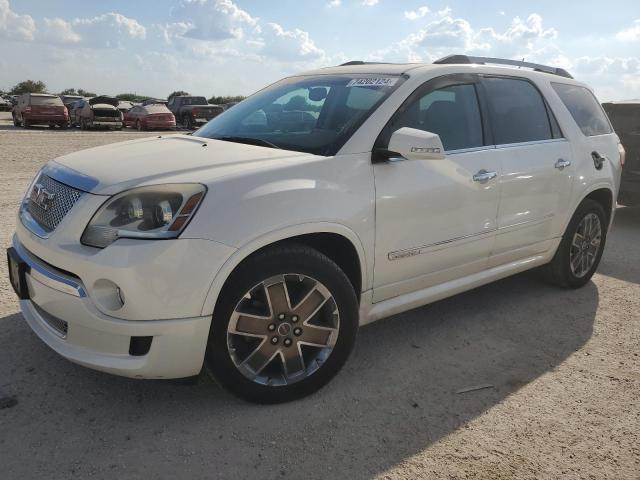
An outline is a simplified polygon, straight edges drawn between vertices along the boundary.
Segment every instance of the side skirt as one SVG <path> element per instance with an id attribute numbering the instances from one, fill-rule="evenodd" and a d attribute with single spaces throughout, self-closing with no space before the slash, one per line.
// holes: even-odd
<path id="1" fill-rule="evenodd" d="M 431 303 L 524 271 L 543 265 L 552 260 L 560 240 L 558 238 L 556 244 L 547 252 L 522 259 L 498 266 L 461 278 L 420 290 L 395 297 L 376 303 L 372 303 L 373 291 L 371 290 L 362 293 L 360 308 L 360 326 Z"/>

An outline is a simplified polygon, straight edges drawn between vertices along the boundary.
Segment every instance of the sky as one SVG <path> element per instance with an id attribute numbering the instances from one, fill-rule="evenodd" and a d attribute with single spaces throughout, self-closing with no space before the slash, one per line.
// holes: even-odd
<path id="1" fill-rule="evenodd" d="M 195 95 L 247 95 L 280 78 L 302 71 L 356 60 L 394 62 L 429 62 L 452 53 L 518 59 L 564 67 L 578 79 L 592 86 L 601 101 L 640 98 L 640 0 L 579 1 L 457 0 L 153 0 L 0 0 L 0 89 L 8 89 L 24 79 L 43 80 L 51 93 L 73 87 L 107 95 L 129 92 L 165 98 L 173 90 L 185 90 Z"/>

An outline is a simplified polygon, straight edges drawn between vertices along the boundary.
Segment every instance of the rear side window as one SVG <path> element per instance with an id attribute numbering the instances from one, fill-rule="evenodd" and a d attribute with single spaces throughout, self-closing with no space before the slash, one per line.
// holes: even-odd
<path id="1" fill-rule="evenodd" d="M 602 108 L 591 91 L 583 87 L 568 84 L 552 83 L 553 88 L 569 111 L 581 130 L 585 136 L 590 136 L 603 135 L 612 133 L 612 128 Z"/>
<path id="2" fill-rule="evenodd" d="M 482 80 L 487 94 L 495 144 L 500 145 L 553 139 L 552 123 L 544 100 L 536 87 L 526 80 L 488 77 Z"/>
<path id="3" fill-rule="evenodd" d="M 475 86 L 471 84 L 464 84 L 431 91 L 410 104 L 393 122 L 391 132 L 404 127 L 408 127 L 438 134 L 443 144 L 444 149 L 448 151 L 479 147 L 484 145 L 482 121 Z"/>

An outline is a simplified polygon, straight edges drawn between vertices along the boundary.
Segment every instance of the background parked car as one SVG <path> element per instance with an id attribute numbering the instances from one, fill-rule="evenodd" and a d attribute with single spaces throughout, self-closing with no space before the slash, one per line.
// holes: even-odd
<path id="1" fill-rule="evenodd" d="M 100 96 L 89 99 L 80 110 L 76 109 L 76 117 L 79 117 L 80 128 L 85 129 L 102 127 L 112 129 L 121 129 L 123 124 L 122 118 L 122 114 L 118 109 L 119 100 L 113 97 L 105 96 Z"/>
<path id="2" fill-rule="evenodd" d="M 0 111 L 11 111 L 12 107 L 11 101 L 3 96 L 1 97 L 0 98 Z"/>
<path id="3" fill-rule="evenodd" d="M 181 123 L 185 127 L 189 129 L 194 129 L 198 126 L 203 124 L 214 118 L 225 110 L 217 105 L 209 105 L 205 97 L 193 96 L 175 96 L 168 99 L 168 107 L 174 115 L 177 122 Z"/>
<path id="4" fill-rule="evenodd" d="M 141 104 L 143 106 L 157 104 L 162 104 L 167 105 L 167 103 L 168 103 L 166 99 L 155 99 L 152 98 L 144 100 Z"/>
<path id="5" fill-rule="evenodd" d="M 134 127 L 141 131 L 151 129 L 171 129 L 175 128 L 176 124 L 175 118 L 172 112 L 162 103 L 152 104 L 136 106 L 127 112 L 124 117 L 124 125 Z"/>
<path id="6" fill-rule="evenodd" d="M 49 125 L 51 128 L 57 125 L 65 129 L 68 125 L 68 115 L 67 110 L 62 101 L 58 96 L 46 94 L 36 94 L 28 93 L 20 96 L 17 103 L 13 108 L 12 115 L 14 125 L 28 127 L 32 125 Z"/>
<path id="7" fill-rule="evenodd" d="M 123 117 L 130 110 L 134 107 L 134 103 L 127 101 L 120 101 L 117 106 L 118 110 L 122 113 Z"/>
<path id="8" fill-rule="evenodd" d="M 83 98 L 70 104 L 68 107 L 69 122 L 70 126 L 79 126 L 79 113 L 87 102 L 88 101 Z"/>
<path id="9" fill-rule="evenodd" d="M 225 111 L 234 106 L 238 104 L 240 102 L 228 102 L 230 103 L 225 103 L 220 105 L 223 109 Z"/>
<path id="10" fill-rule="evenodd" d="M 621 183 L 618 198 L 618 203 L 626 205 L 640 205 L 640 100 L 634 100 L 630 101 L 625 101 L 604 103 L 603 106 L 609 117 L 626 151 L 625 165 L 623 167 Z"/>
<path id="11" fill-rule="evenodd" d="M 70 109 L 71 105 L 79 100 L 81 100 L 85 98 L 79 95 L 60 95 L 60 97 L 68 112 L 70 111 Z"/>

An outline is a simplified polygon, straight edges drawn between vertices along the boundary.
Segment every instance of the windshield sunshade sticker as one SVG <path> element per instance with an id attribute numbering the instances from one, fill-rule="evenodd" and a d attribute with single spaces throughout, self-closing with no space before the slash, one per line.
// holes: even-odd
<path id="1" fill-rule="evenodd" d="M 376 77 L 374 78 L 354 78 L 345 86 L 348 87 L 390 87 L 395 85 L 398 81 L 398 77 Z"/>

